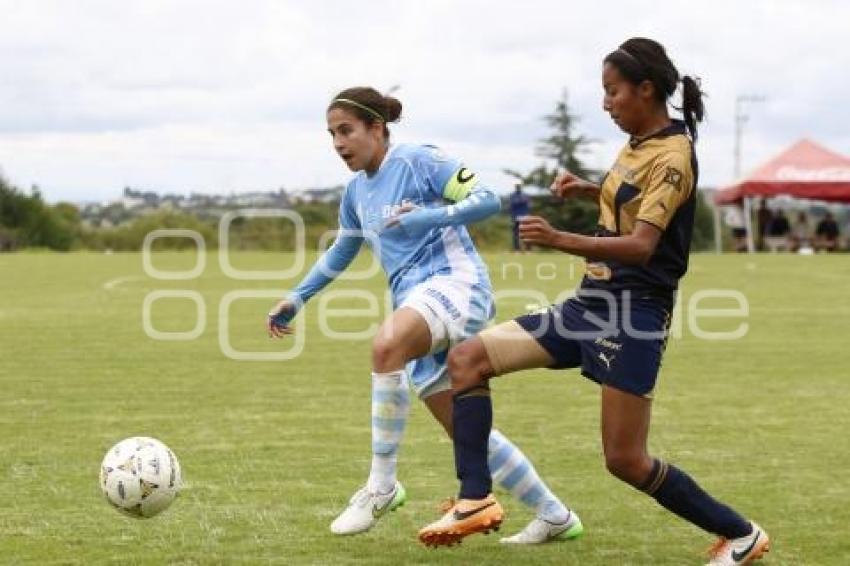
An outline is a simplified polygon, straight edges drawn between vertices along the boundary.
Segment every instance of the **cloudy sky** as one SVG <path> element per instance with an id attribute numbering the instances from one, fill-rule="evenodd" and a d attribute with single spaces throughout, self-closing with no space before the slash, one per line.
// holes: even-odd
<path id="1" fill-rule="evenodd" d="M 849 3 L 839 0 L 668 1 L 656 8 L 649 2 L 487 1 L 409 0 L 393 1 L 175 0 L 97 1 L 0 0 L 3 26 L 0 43 L 0 163 L 3 175 L 21 188 L 37 183 L 49 200 L 95 201 L 116 198 L 125 185 L 161 191 L 223 193 L 344 183 L 350 175 L 333 152 L 324 125 L 324 109 L 334 93 L 348 86 L 371 85 L 383 91 L 397 84 L 405 115 L 394 131 L 395 140 L 434 143 L 462 159 L 495 185 L 510 187 L 502 168 L 527 169 L 536 165 L 535 141 L 547 133 L 541 118 L 567 88 L 573 110 L 581 116 L 580 131 L 600 141 L 587 160 L 595 167 L 606 168 L 625 138 L 601 110 L 600 64 L 604 55 L 630 36 L 644 35 L 661 41 L 682 72 L 701 76 L 709 115 L 699 142 L 703 186 L 729 183 L 733 171 L 734 102 L 737 95 L 763 94 L 767 100 L 749 105 L 743 143 L 745 170 L 806 135 L 841 153 L 850 153 Z"/>

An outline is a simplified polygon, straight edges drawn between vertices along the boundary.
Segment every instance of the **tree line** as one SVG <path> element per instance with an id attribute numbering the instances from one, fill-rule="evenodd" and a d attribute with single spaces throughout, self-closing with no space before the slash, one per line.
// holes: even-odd
<path id="1" fill-rule="evenodd" d="M 176 228 L 195 230 L 201 234 L 210 248 L 218 246 L 218 220 L 174 211 L 164 211 L 140 217 L 117 226 L 101 227 L 86 226 L 81 220 L 78 208 L 70 203 L 47 204 L 36 186 L 28 194 L 0 178 L 0 252 L 34 247 L 62 251 L 77 249 L 131 251 L 139 251 L 146 235 L 155 229 Z M 602 173 L 585 166 L 584 156 L 590 153 L 595 141 L 577 133 L 577 117 L 570 112 L 565 92 L 552 113 L 542 117 L 550 130 L 550 135 L 541 140 L 535 152 L 542 163 L 525 173 L 509 169 L 504 170 L 529 192 L 532 213 L 545 217 L 558 229 L 587 234 L 595 230 L 599 210 L 594 203 L 578 200 L 566 201 L 550 196 L 548 189 L 558 171 L 568 170 L 584 178 L 599 181 Z M 291 250 L 295 240 L 293 224 L 286 220 L 268 218 L 242 219 L 233 221 L 229 235 L 230 245 L 234 249 Z M 338 203 L 312 203 L 293 206 L 303 219 L 307 230 L 307 246 L 315 246 L 325 231 L 336 228 Z M 506 214 L 501 214 L 470 227 L 473 238 L 482 249 L 508 249 L 510 245 L 510 217 Z M 700 192 L 692 244 L 694 251 L 709 249 L 713 242 L 713 219 L 711 210 Z M 194 245 L 190 240 L 182 238 L 161 238 L 154 245 L 160 249 L 180 249 Z"/>

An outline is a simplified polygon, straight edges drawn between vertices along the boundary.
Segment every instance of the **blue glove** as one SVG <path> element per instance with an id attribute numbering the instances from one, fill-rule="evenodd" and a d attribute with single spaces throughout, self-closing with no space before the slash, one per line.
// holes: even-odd
<path id="1" fill-rule="evenodd" d="M 273 316 L 269 316 L 271 324 L 278 327 L 285 328 L 289 326 L 289 324 L 294 317 L 296 313 L 295 312 L 289 313 L 285 313 L 281 312 Z"/>
<path id="2" fill-rule="evenodd" d="M 269 321 L 271 325 L 282 328 L 287 328 L 299 311 L 303 304 L 297 296 L 291 295 L 285 298 L 290 303 L 286 308 L 275 314 L 269 314 Z"/>

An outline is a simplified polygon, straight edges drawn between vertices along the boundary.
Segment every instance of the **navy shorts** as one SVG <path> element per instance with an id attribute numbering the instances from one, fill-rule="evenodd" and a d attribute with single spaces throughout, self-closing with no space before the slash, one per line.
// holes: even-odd
<path id="1" fill-rule="evenodd" d="M 609 301 L 600 299 L 572 298 L 563 303 L 554 305 L 542 312 L 520 316 L 515 320 L 556 360 L 551 369 L 581 368 L 582 375 L 602 384 L 639 396 L 650 396 L 654 389 L 667 339 L 670 323 L 669 309 L 650 298 L 626 301 L 618 297 Z"/>

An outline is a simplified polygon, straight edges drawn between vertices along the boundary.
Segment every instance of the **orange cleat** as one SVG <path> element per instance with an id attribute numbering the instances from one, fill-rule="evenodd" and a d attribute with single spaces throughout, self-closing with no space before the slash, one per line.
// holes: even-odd
<path id="1" fill-rule="evenodd" d="M 450 546 L 460 543 L 464 537 L 477 533 L 487 534 L 491 531 L 498 531 L 504 517 L 503 509 L 491 493 L 483 500 L 460 500 L 449 504 L 443 517 L 421 529 L 418 535 L 420 541 L 427 546 L 435 547 L 440 546 Z"/>
<path id="2" fill-rule="evenodd" d="M 720 538 L 709 552 L 711 560 L 706 566 L 735 566 L 748 564 L 763 557 L 770 549 L 770 541 L 766 532 L 755 523 L 751 523 L 753 528 L 752 533 L 744 537 L 731 540 Z"/>

